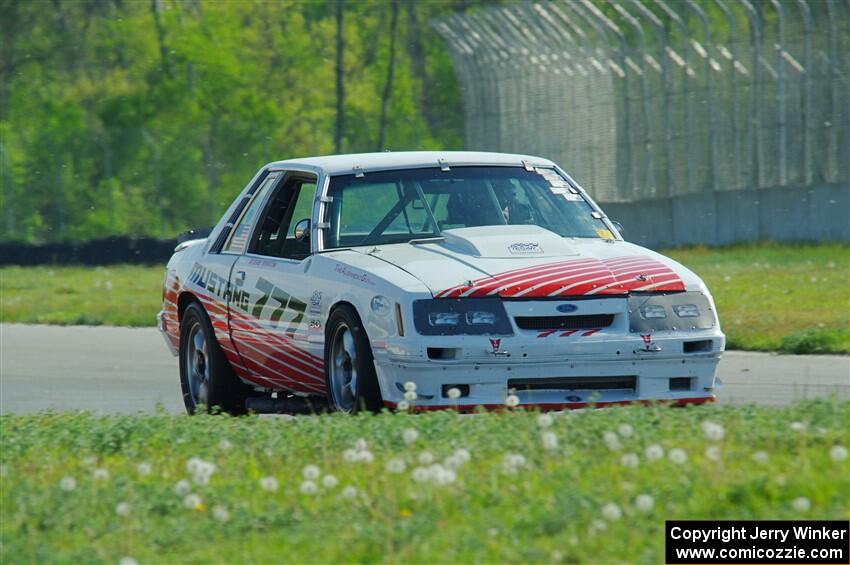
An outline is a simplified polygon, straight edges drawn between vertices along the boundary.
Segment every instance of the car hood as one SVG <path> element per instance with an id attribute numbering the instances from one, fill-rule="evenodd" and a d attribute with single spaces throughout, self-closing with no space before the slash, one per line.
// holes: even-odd
<path id="1" fill-rule="evenodd" d="M 698 288 L 702 284 L 697 276 L 674 261 L 654 252 L 626 242 L 593 238 L 565 238 L 537 226 L 490 226 L 444 230 L 442 240 L 426 240 L 411 243 L 377 246 L 363 252 L 391 264 L 421 280 L 436 298 L 498 296 L 505 298 L 538 298 L 593 295 L 624 295 L 634 291 L 661 291 L 672 292 Z"/>

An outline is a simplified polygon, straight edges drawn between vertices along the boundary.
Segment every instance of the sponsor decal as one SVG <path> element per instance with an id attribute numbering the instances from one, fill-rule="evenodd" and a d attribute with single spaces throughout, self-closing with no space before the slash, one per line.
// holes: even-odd
<path id="1" fill-rule="evenodd" d="M 581 402 L 582 400 L 583 399 L 579 396 L 575 395 L 571 395 L 566 397 L 566 400 L 570 402 Z"/>
<path id="2" fill-rule="evenodd" d="M 514 255 L 529 255 L 542 254 L 543 250 L 538 243 L 530 242 L 526 243 L 521 242 L 512 244 L 508 248 L 509 252 Z"/>
<path id="3" fill-rule="evenodd" d="M 497 338 L 489 338 L 490 346 L 491 344 L 492 353 L 495 354 L 499 353 L 501 345 L 501 339 Z"/>
<path id="4" fill-rule="evenodd" d="M 561 304 L 556 307 L 556 311 L 563 313 L 568 313 L 576 311 L 578 308 L 576 305 L 572 304 Z"/>
<path id="5" fill-rule="evenodd" d="M 653 343 L 651 334 L 640 334 L 643 342 L 643 347 L 642 351 L 647 352 L 656 352 L 661 351 L 661 347 Z"/>
<path id="6" fill-rule="evenodd" d="M 320 314 L 323 297 L 322 291 L 315 290 L 310 297 L 309 314 Z"/>
<path id="7" fill-rule="evenodd" d="M 253 258 L 251 258 L 248 262 L 249 265 L 254 266 L 274 268 L 277 264 L 277 262 L 272 260 Z"/>
<path id="8" fill-rule="evenodd" d="M 614 239 L 613 233 L 610 230 L 606 229 L 596 229 L 595 231 L 600 238 L 609 239 Z"/>
<path id="9" fill-rule="evenodd" d="M 373 285 L 377 284 L 370 278 L 368 274 L 364 273 L 359 273 L 354 271 L 350 269 L 346 266 L 341 264 L 336 264 L 335 271 L 342 276 L 350 278 L 358 281 L 364 283 L 375 286 Z"/>
<path id="10" fill-rule="evenodd" d="M 320 320 L 316 319 L 310 320 L 308 329 L 313 330 L 317 330 L 321 328 L 321 324 Z"/>
<path id="11" fill-rule="evenodd" d="M 635 281 L 645 281 L 649 280 L 650 277 L 646 274 L 645 273 L 641 273 L 635 276 Z"/>

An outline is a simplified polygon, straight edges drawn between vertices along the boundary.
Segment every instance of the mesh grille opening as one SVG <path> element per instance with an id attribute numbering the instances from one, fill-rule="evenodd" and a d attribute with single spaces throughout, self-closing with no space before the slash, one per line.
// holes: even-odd
<path id="1" fill-rule="evenodd" d="M 508 379 L 508 389 L 513 388 L 519 390 L 572 390 L 583 391 L 606 390 L 623 390 L 636 391 L 637 376 L 607 376 L 605 377 L 564 377 L 542 378 Z"/>
<path id="2" fill-rule="evenodd" d="M 610 326 L 613 322 L 614 314 L 599 314 L 595 315 L 550 316 L 514 317 L 519 328 L 525 330 L 546 330 L 569 329 L 579 329 L 602 328 Z"/>

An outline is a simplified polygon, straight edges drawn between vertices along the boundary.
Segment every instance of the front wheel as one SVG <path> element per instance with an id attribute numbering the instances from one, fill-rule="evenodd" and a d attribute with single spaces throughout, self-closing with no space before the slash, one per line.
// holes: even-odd
<path id="1" fill-rule="evenodd" d="M 375 371 L 373 357 L 368 338 L 357 313 L 351 306 L 341 305 L 333 311 L 326 326 L 325 359 L 325 372 L 329 403 L 332 410 L 349 413 L 354 413 L 364 410 L 376 412 L 382 407 L 382 400 Z"/>
<path id="2" fill-rule="evenodd" d="M 244 413 L 247 387 L 236 376 L 217 341 L 207 314 L 199 303 L 194 302 L 185 309 L 181 319 L 180 346 L 179 350 L 180 378 L 184 404 L 190 416 L 200 409 L 209 411 L 215 406 L 228 413 L 235 415 Z"/>

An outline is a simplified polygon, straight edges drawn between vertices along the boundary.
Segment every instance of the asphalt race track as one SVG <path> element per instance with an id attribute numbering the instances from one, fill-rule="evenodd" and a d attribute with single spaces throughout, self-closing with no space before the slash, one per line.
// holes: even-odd
<path id="1" fill-rule="evenodd" d="M 51 408 L 61 410 L 91 410 L 100 413 L 153 412 L 159 406 L 172 413 L 182 412 L 176 357 L 172 357 L 157 330 L 152 328 L 76 327 L 0 324 L 0 412 L 30 412 Z M 727 351 L 721 363 L 720 374 L 723 385 L 718 393 L 719 403 L 781 405 L 801 399 L 832 395 L 846 400 L 850 395 L 850 356 L 797 356 Z"/>

